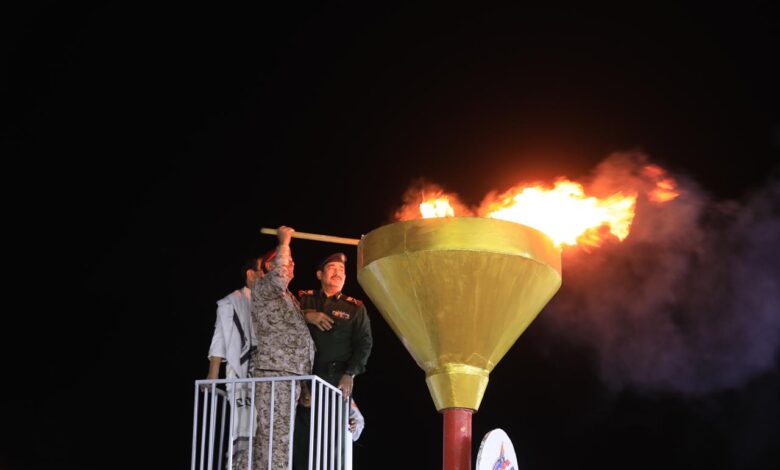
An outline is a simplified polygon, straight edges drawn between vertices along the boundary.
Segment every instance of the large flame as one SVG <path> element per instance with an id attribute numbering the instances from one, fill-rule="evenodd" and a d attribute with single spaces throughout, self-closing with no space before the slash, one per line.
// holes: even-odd
<path id="1" fill-rule="evenodd" d="M 602 199 L 586 195 L 583 186 L 578 183 L 561 179 L 550 188 L 540 185 L 515 187 L 495 198 L 490 198 L 484 202 L 480 211 L 481 216 L 512 221 L 535 228 L 550 236 L 557 245 L 574 245 L 578 244 L 597 245 L 601 243 L 605 231 L 621 241 L 628 235 L 635 211 L 636 194 L 626 194 L 618 193 Z"/>
<path id="2" fill-rule="evenodd" d="M 421 181 L 408 190 L 404 197 L 405 204 L 396 214 L 397 220 L 408 220 L 420 218 L 472 216 L 502 219 L 533 227 L 549 236 L 556 245 L 599 246 L 608 239 L 622 241 L 628 236 L 634 219 L 638 195 L 642 194 L 650 203 L 659 204 L 674 200 L 679 194 L 675 180 L 667 175 L 666 171 L 657 165 L 643 165 L 638 166 L 622 165 L 625 174 L 612 170 L 609 186 L 592 180 L 590 184 L 591 193 L 580 183 L 559 177 L 553 184 L 519 184 L 502 193 L 493 192 L 486 197 L 477 210 L 473 210 L 461 203 L 456 194 L 446 192 L 439 186 Z"/>

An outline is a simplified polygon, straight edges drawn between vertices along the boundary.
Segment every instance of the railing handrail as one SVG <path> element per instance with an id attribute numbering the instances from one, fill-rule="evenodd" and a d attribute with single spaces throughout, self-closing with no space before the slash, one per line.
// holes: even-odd
<path id="1" fill-rule="evenodd" d="M 234 378 L 210 379 L 199 379 L 195 381 L 195 386 L 215 384 L 214 385 L 238 383 L 264 382 L 277 381 L 308 381 L 312 380 L 320 383 L 342 396 L 343 396 L 340 389 L 323 380 L 322 378 L 316 375 L 296 375 L 294 376 L 264 377 Z"/>

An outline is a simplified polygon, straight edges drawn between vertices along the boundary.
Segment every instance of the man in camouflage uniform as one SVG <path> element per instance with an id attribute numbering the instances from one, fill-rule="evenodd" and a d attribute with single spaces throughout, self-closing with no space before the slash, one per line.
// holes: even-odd
<path id="1" fill-rule="evenodd" d="M 363 302 L 342 293 L 346 277 L 345 269 L 346 257 L 343 253 L 335 253 L 323 260 L 318 267 L 316 274 L 321 283 L 321 289 L 317 290 L 299 291 L 299 297 L 306 321 L 317 348 L 314 364 L 313 373 L 319 376 L 332 385 L 339 388 L 347 400 L 352 395 L 354 377 L 364 371 L 372 346 L 372 337 L 369 319 Z M 296 426 L 295 468 L 308 468 L 308 453 L 310 418 L 309 409 L 303 408 L 299 411 Z"/>
<path id="2" fill-rule="evenodd" d="M 278 229 L 279 244 L 276 249 L 264 256 L 264 269 L 268 272 L 254 283 L 252 294 L 252 320 L 258 342 L 258 349 L 254 359 L 255 377 L 274 377 L 310 374 L 315 351 L 315 347 L 306 325 L 297 300 L 287 289 L 294 274 L 294 268 L 289 245 L 294 229 L 283 226 Z M 291 416 L 291 400 L 296 404 L 300 395 L 300 383 L 276 382 L 274 393 L 272 464 L 274 470 L 288 468 L 289 450 L 289 433 L 294 421 L 295 405 Z M 271 404 L 272 384 L 268 382 L 259 382 L 256 387 L 255 404 L 258 413 L 253 451 L 253 469 L 268 469 L 268 450 L 271 431 Z M 237 462 L 238 468 L 246 468 L 246 461 Z"/>

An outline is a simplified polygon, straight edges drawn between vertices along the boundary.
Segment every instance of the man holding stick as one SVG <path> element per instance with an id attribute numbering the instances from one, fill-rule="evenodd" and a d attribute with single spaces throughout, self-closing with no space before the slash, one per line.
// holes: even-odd
<path id="1" fill-rule="evenodd" d="M 314 358 L 315 348 L 296 298 L 288 291 L 288 285 L 294 275 L 294 264 L 289 247 L 294 229 L 282 225 L 277 231 L 278 247 L 263 256 L 263 268 L 266 274 L 256 280 L 252 290 L 252 320 L 259 348 L 254 359 L 255 377 L 275 377 L 310 374 Z M 275 398 L 273 422 L 272 469 L 284 469 L 288 467 L 289 445 L 289 432 L 295 418 L 290 409 L 291 400 L 298 401 L 301 388 L 297 381 L 294 388 L 290 381 L 276 382 L 274 394 Z M 269 439 L 271 431 L 271 414 L 272 386 L 270 382 L 261 382 L 256 385 L 255 401 L 258 412 L 255 442 L 253 448 L 253 468 L 267 468 Z M 238 468 L 246 468 L 245 462 L 238 462 Z"/>

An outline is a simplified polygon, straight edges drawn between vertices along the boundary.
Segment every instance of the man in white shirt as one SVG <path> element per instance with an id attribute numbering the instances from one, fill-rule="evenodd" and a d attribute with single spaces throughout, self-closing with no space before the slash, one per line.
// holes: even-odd
<path id="1" fill-rule="evenodd" d="M 245 378 L 252 377 L 252 356 L 256 348 L 257 342 L 252 324 L 251 315 L 252 302 L 251 297 L 251 288 L 258 277 L 262 277 L 262 258 L 252 258 L 246 263 L 244 271 L 245 286 L 218 301 L 216 321 L 208 356 L 210 362 L 207 379 L 219 379 L 221 365 L 225 363 L 225 377 L 230 378 Z M 235 462 L 238 456 L 247 452 L 250 429 L 251 384 L 244 384 L 236 387 L 235 398 L 232 385 L 228 383 L 227 390 L 228 399 L 235 409 L 233 428 L 233 461 Z"/>

